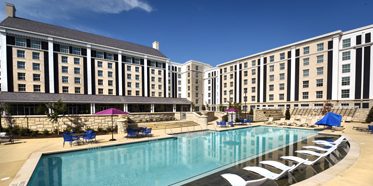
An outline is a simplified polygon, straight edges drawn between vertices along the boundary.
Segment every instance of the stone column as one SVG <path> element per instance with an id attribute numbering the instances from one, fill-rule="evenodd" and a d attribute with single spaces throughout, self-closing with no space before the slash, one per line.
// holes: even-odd
<path id="1" fill-rule="evenodd" d="M 125 134 L 126 132 L 127 127 L 128 129 L 128 115 L 121 115 L 117 121 L 118 131 L 117 130 L 118 134 Z"/>
<path id="2" fill-rule="evenodd" d="M 94 114 L 95 112 L 95 103 L 91 103 L 91 114 Z"/>
<path id="3" fill-rule="evenodd" d="M 143 93 L 145 97 L 149 97 L 148 96 L 150 97 L 150 95 L 148 95 L 148 83 L 150 82 L 147 82 L 148 77 L 147 76 L 147 69 L 148 71 L 147 66 L 147 56 L 144 56 L 144 77 L 141 78 L 144 78 L 144 89 Z"/>
<path id="4" fill-rule="evenodd" d="M 168 77 L 169 69 L 168 71 L 169 63 L 168 65 L 169 61 L 167 59 L 166 64 L 166 79 L 163 80 L 166 81 L 166 88 L 165 86 L 166 92 L 165 91 L 166 97 L 169 97 L 169 88 L 168 90 L 169 85 L 168 81 L 169 79 L 169 75 Z"/>
<path id="5" fill-rule="evenodd" d="M 7 66 L 7 53 L 6 36 L 6 31 L 5 29 L 1 29 L 0 31 L 1 33 L 0 37 L 1 41 L 1 91 L 3 91 L 7 92 L 8 90 L 8 83 Z"/>
<path id="6" fill-rule="evenodd" d="M 173 112 L 176 112 L 176 104 L 173 104 Z"/>
<path id="7" fill-rule="evenodd" d="M 92 74 L 91 70 L 92 72 L 91 59 L 91 45 L 87 45 L 87 82 L 88 94 L 92 95 Z"/>
<path id="8" fill-rule="evenodd" d="M 154 113 L 154 108 L 155 108 L 153 103 L 152 105 L 151 103 L 151 113 Z"/>
<path id="9" fill-rule="evenodd" d="M 199 119 L 200 120 L 199 124 L 203 126 L 206 126 L 208 123 L 208 116 L 206 115 L 201 115 Z"/>
<path id="10" fill-rule="evenodd" d="M 295 77 L 295 70 L 296 72 L 295 63 L 295 46 L 294 46 L 292 47 L 291 48 L 291 77 L 290 94 L 290 101 L 294 101 L 295 99 L 295 86 L 299 86 L 297 85 L 295 85 L 295 78 L 299 78 L 300 77 Z"/>
<path id="11" fill-rule="evenodd" d="M 261 55 L 260 60 L 260 83 L 259 81 L 260 85 L 260 90 L 256 90 L 259 91 L 260 99 L 260 103 L 263 103 L 263 87 L 264 89 L 263 85 L 264 81 L 263 83 L 264 77 L 264 57 L 265 56 Z"/>
<path id="12" fill-rule="evenodd" d="M 124 94 L 122 88 L 120 88 L 119 87 L 121 87 L 123 86 L 123 82 L 122 79 L 123 81 L 122 67 L 123 63 L 122 62 L 122 51 L 118 51 L 118 77 L 119 81 L 118 82 L 119 85 L 120 86 L 115 88 L 119 88 L 119 92 L 119 95 L 122 96 Z"/>
<path id="13" fill-rule="evenodd" d="M 52 37 L 48 37 L 48 52 L 49 62 L 48 60 L 49 66 L 49 88 L 50 88 L 49 92 L 52 93 L 57 93 L 59 92 L 55 92 L 54 77 L 54 63 L 53 46 L 53 39 Z"/>

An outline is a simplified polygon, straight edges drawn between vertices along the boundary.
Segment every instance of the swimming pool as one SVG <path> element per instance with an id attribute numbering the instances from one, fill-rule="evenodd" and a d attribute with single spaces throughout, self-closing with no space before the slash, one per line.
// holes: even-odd
<path id="1" fill-rule="evenodd" d="M 201 132 L 179 135 L 175 138 L 108 147 L 90 150 L 86 150 L 55 154 L 45 155 L 41 157 L 28 185 L 34 186 L 35 185 L 170 185 L 204 173 L 208 174 L 211 170 L 215 170 L 228 164 L 254 157 L 259 154 L 280 148 L 299 141 L 316 135 L 318 131 L 310 130 L 259 126 L 261 127 L 255 127 L 217 132 Z"/>

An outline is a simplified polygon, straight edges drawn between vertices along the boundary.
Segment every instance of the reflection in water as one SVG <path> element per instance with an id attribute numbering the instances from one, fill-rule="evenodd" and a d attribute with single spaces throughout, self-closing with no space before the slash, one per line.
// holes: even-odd
<path id="1" fill-rule="evenodd" d="M 298 149 L 299 143 L 306 144 L 315 139 L 308 137 L 316 135 L 317 131 L 309 130 L 303 130 L 269 127 L 255 127 L 251 128 L 219 132 L 203 132 L 180 135 L 174 139 L 161 140 L 89 150 L 47 155 L 41 158 L 29 184 L 30 185 L 127 185 L 168 185 L 209 171 L 237 161 L 244 162 L 234 166 L 237 170 L 256 163 L 265 159 L 277 159 L 282 156 L 287 155 L 295 155 L 294 151 Z M 326 165 L 323 163 L 314 167 L 316 171 L 324 170 Z M 308 175 L 301 175 L 294 179 L 299 180 L 301 176 L 308 177 Z M 335 162 L 338 157 L 331 158 L 331 162 Z M 257 155 L 261 153 L 267 153 L 264 155 Z M 256 176 L 252 174 L 250 178 Z M 219 181 L 224 184 L 224 180 Z M 291 178 L 287 180 L 295 180 Z"/>

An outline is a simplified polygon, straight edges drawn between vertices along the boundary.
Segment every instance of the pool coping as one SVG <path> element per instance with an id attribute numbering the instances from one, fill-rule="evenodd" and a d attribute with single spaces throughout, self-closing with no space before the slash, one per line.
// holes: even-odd
<path id="1" fill-rule="evenodd" d="M 31 153 L 31 154 L 9 185 L 15 186 L 20 185 L 27 185 L 30 180 L 39 161 L 42 155 L 61 153 L 76 151 L 106 147 L 122 145 L 127 144 L 132 144 L 163 139 L 176 138 L 172 135 L 166 134 L 166 136 L 150 138 L 141 139 L 134 141 L 117 142 L 106 144 L 100 144 L 92 146 L 86 147 L 81 147 L 72 149 L 52 150 L 54 151 L 35 152 Z M 322 172 L 303 181 L 293 184 L 299 186 L 300 184 L 305 185 L 318 185 L 326 183 L 335 177 L 342 173 L 349 168 L 356 162 L 360 155 L 360 148 L 359 144 L 347 135 L 343 135 L 349 140 L 350 144 L 350 150 L 344 159 L 325 171 Z M 310 130 L 320 130 L 315 128 L 307 128 L 295 127 L 283 126 L 269 125 L 258 124 L 254 125 L 248 125 L 243 127 L 235 128 L 227 127 L 229 128 L 221 128 L 217 130 L 212 129 L 204 130 L 202 131 L 214 131 L 218 132 L 236 129 L 248 128 L 252 127 L 263 126 L 285 128 L 290 128 Z M 341 135 L 341 134 L 321 132 L 318 134 L 337 135 Z M 176 134 L 181 134 L 185 132 L 180 133 L 173 133 Z M 200 131 L 192 131 L 195 132 L 202 132 Z"/>

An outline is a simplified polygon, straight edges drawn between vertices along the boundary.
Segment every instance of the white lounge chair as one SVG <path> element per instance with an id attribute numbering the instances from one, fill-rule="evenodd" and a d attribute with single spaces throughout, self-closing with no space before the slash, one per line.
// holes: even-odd
<path id="1" fill-rule="evenodd" d="M 326 149 L 318 146 L 302 146 L 302 148 L 309 149 L 311 149 L 321 151 L 327 151 L 330 149 Z"/>
<path id="2" fill-rule="evenodd" d="M 352 121 L 352 117 L 347 117 L 345 121 L 346 122 L 351 122 Z"/>
<path id="3" fill-rule="evenodd" d="M 300 150 L 294 152 L 298 153 L 311 155 L 318 156 L 326 156 L 330 154 L 335 150 L 336 150 L 337 146 L 334 146 L 330 148 L 330 150 L 329 148 L 327 152 L 323 153 L 318 153 L 313 151 L 305 150 Z"/>
<path id="4" fill-rule="evenodd" d="M 291 126 L 291 125 L 295 125 L 297 123 L 294 122 L 294 118 L 290 118 L 290 119 L 287 123 L 286 121 L 286 125 Z"/>
<path id="5" fill-rule="evenodd" d="M 263 184 L 267 179 L 268 178 L 263 178 L 255 180 L 246 181 L 241 177 L 235 174 L 232 174 L 228 173 L 226 174 L 222 174 L 221 176 L 228 182 L 233 186 L 259 186 Z"/>
<path id="6" fill-rule="evenodd" d="M 315 143 L 319 145 L 329 146 L 333 146 L 342 143 L 345 138 L 346 137 L 342 136 L 341 137 L 337 139 L 337 140 L 333 142 L 322 140 L 318 140 L 312 141 Z"/>
<path id="7" fill-rule="evenodd" d="M 302 164 L 306 161 L 308 161 L 308 159 L 301 161 L 296 165 L 291 167 L 279 162 L 275 161 L 270 161 L 272 160 L 266 161 L 261 161 L 260 164 L 268 165 L 273 167 L 276 168 L 283 170 L 288 170 L 288 172 L 293 172 L 295 170 Z"/>
<path id="8" fill-rule="evenodd" d="M 275 123 L 275 124 L 282 125 L 286 124 L 285 119 L 286 118 L 281 118 L 280 121 L 276 122 Z"/>
<path id="9" fill-rule="evenodd" d="M 302 127 L 307 125 L 306 120 L 307 119 L 300 119 L 302 120 L 298 123 L 296 123 L 297 126 Z"/>
<path id="10" fill-rule="evenodd" d="M 317 119 L 312 119 L 310 124 L 307 124 L 308 127 L 316 127 L 315 123 L 317 122 Z"/>
<path id="11" fill-rule="evenodd" d="M 289 170 L 294 168 L 296 166 L 294 165 L 290 167 L 288 168 L 290 169 L 286 169 L 281 172 L 282 173 L 277 174 L 270 171 L 264 168 L 260 167 L 245 167 L 244 169 L 248 171 L 254 172 L 260 175 L 261 175 L 266 178 L 272 180 L 277 180 L 285 175 Z"/>
<path id="12" fill-rule="evenodd" d="M 273 122 L 273 117 L 270 117 L 268 121 L 266 122 L 263 123 L 265 124 L 272 124 Z"/>

